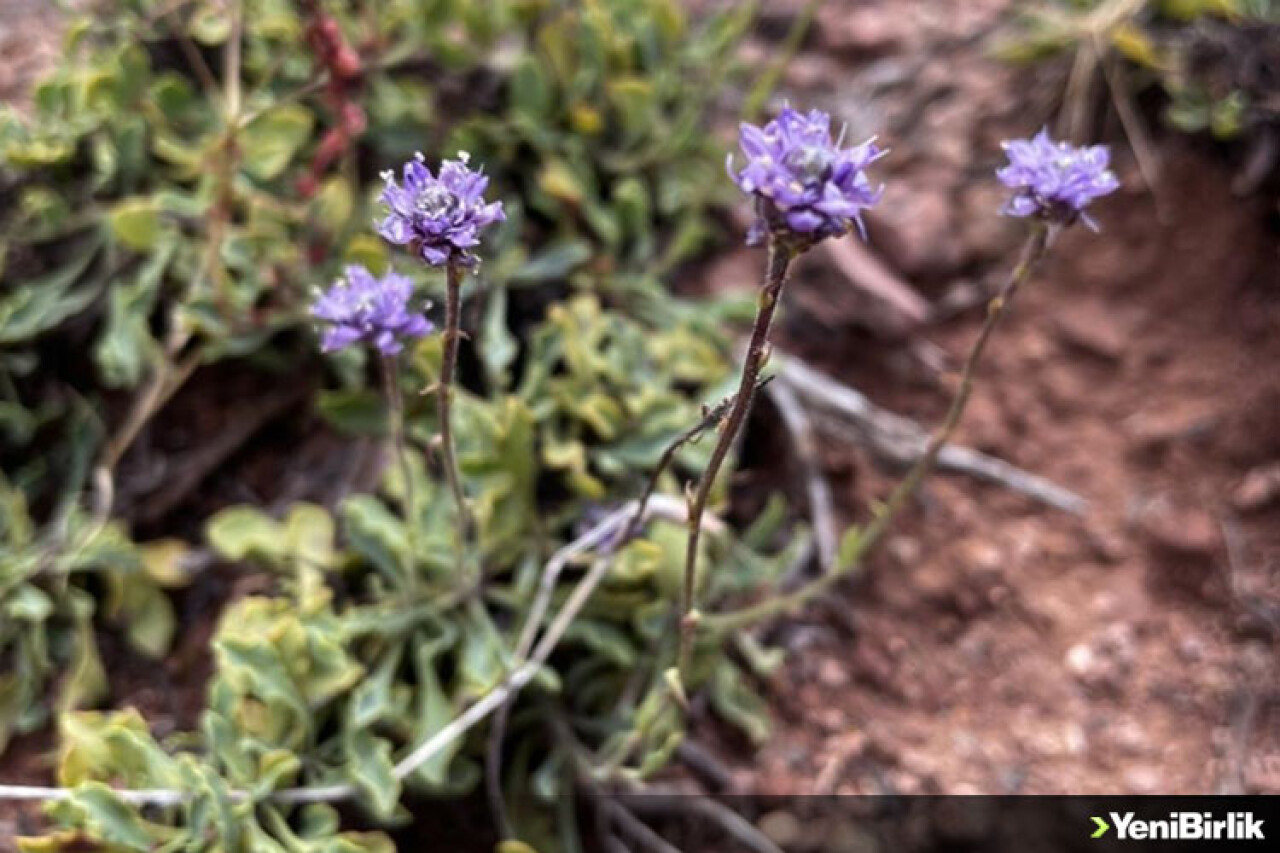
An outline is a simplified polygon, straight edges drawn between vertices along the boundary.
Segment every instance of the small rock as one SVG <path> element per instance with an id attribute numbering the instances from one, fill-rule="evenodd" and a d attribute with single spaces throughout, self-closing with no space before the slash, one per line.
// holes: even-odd
<path id="1" fill-rule="evenodd" d="M 843 687 L 850 681 L 846 667 L 840 661 L 829 658 L 821 662 L 817 671 L 818 682 L 829 687 Z"/>
<path id="2" fill-rule="evenodd" d="M 1091 648 L 1086 644 L 1081 643 L 1073 646 L 1069 649 L 1065 657 L 1065 664 L 1068 670 L 1078 677 L 1083 678 L 1090 674 L 1095 669 L 1095 656 Z"/>
<path id="3" fill-rule="evenodd" d="M 903 534 L 892 538 L 885 544 L 885 549 L 891 559 L 901 566 L 912 566 L 920 560 L 922 553 L 922 546 L 918 539 Z"/>
<path id="4" fill-rule="evenodd" d="M 1144 508 L 1138 515 L 1138 525 L 1152 546 L 1172 557 L 1210 560 L 1217 554 L 1220 544 L 1220 530 L 1212 515 L 1201 507 L 1177 506 L 1165 501 L 1156 501 Z"/>
<path id="5" fill-rule="evenodd" d="M 1198 438 L 1211 432 L 1219 419 L 1215 413 L 1200 404 L 1180 407 L 1162 407 L 1158 410 L 1136 413 L 1123 421 L 1122 427 L 1134 443 L 1137 450 L 1149 452 L 1162 449 L 1177 442 Z"/>
<path id="6" fill-rule="evenodd" d="M 1203 660 L 1207 651 L 1207 645 L 1202 637 L 1195 634 L 1189 634 L 1181 637 L 1178 643 L 1178 653 L 1183 660 L 1189 663 L 1197 663 Z"/>
<path id="7" fill-rule="evenodd" d="M 798 817 L 790 812 L 778 810 L 766 813 L 758 820 L 758 828 L 763 834 L 780 847 L 787 848 L 794 846 L 801 838 L 803 834 L 803 827 Z"/>
<path id="8" fill-rule="evenodd" d="M 1149 754 L 1151 750 L 1151 741 L 1143 727 L 1130 719 L 1114 724 L 1111 734 L 1111 739 L 1116 750 L 1131 756 L 1140 756 Z"/>
<path id="9" fill-rule="evenodd" d="M 1078 364 L 1065 359 L 1046 364 L 1040 371 L 1039 379 L 1041 399 L 1049 412 L 1058 417 L 1069 417 L 1079 412 L 1081 400 L 1087 399 L 1096 393 L 1096 384 Z"/>
<path id="10" fill-rule="evenodd" d="M 1077 723 L 1071 722 L 1065 729 L 1063 738 L 1065 748 L 1067 753 L 1074 756 L 1083 755 L 1088 748 L 1089 741 L 1085 729 Z"/>
<path id="11" fill-rule="evenodd" d="M 1055 316 L 1055 329 L 1061 339 L 1067 344 L 1108 361 L 1119 361 L 1131 336 L 1131 330 L 1122 318 L 1099 302 L 1082 300 L 1070 304 Z"/>
<path id="12" fill-rule="evenodd" d="M 1280 461 L 1251 469 L 1232 494 L 1232 502 L 1234 507 L 1243 512 L 1250 512 L 1262 509 L 1274 502 L 1280 497 Z"/>
<path id="13" fill-rule="evenodd" d="M 1125 785 L 1132 794 L 1151 794 L 1159 792 L 1162 787 L 1163 773 L 1157 768 L 1147 766 L 1131 767 L 1124 772 Z"/>
<path id="14" fill-rule="evenodd" d="M 1064 662 L 1067 669 L 1088 689 L 1114 694 L 1122 691 L 1136 656 L 1136 648 L 1131 627 L 1125 623 L 1115 623 L 1102 631 L 1090 642 L 1076 644 L 1067 651 Z"/>
<path id="15" fill-rule="evenodd" d="M 890 792 L 901 795 L 910 795 L 922 793 L 922 780 L 905 770 L 894 770 L 886 773 Z"/>
<path id="16" fill-rule="evenodd" d="M 945 604 L 949 602 L 954 592 L 955 581 L 947 566 L 938 561 L 917 564 L 911 574 L 912 587 L 925 598 L 936 603 Z"/>

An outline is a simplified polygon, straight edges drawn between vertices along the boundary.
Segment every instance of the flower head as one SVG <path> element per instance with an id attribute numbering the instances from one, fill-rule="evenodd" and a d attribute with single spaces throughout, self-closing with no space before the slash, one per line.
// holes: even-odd
<path id="1" fill-rule="evenodd" d="M 328 325 L 323 335 L 321 347 L 323 352 L 333 352 L 361 342 L 373 343 L 384 355 L 393 355 L 401 351 L 406 339 L 423 337 L 432 331 L 433 326 L 424 315 L 410 311 L 409 302 L 412 295 L 412 282 L 406 277 L 391 271 L 381 278 L 376 278 L 363 266 L 353 265 L 346 268 L 345 275 L 317 297 L 311 308 L 311 315 Z"/>
<path id="2" fill-rule="evenodd" d="M 385 186 L 379 200 L 387 207 L 386 215 L 376 228 L 382 236 L 395 245 L 409 245 L 432 266 L 442 266 L 452 262 L 473 267 L 478 259 L 469 251 L 480 243 L 480 231 L 494 222 L 506 220 L 501 202 L 486 203 L 483 197 L 489 178 L 468 168 L 469 154 L 460 151 L 458 160 L 447 160 L 442 163 L 437 175 L 433 175 L 420 154 L 403 166 L 403 183 L 397 183 L 392 172 L 383 172 Z"/>
<path id="3" fill-rule="evenodd" d="M 732 154 L 726 162 L 732 178 L 743 191 L 755 196 L 758 218 L 748 234 L 748 244 L 757 244 L 770 234 L 782 236 L 798 248 L 806 248 L 828 237 L 843 234 L 855 225 L 862 231 L 861 213 L 878 202 L 883 188 L 873 187 L 864 169 L 885 154 L 872 139 L 850 149 L 841 148 L 842 136 L 832 141 L 830 115 L 815 109 L 804 115 L 788 106 L 762 128 L 744 122 L 740 127 L 740 144 L 748 162 L 735 175 Z"/>
<path id="4" fill-rule="evenodd" d="M 1112 193 L 1120 186 L 1119 181 L 1109 168 L 1110 154 L 1107 146 L 1101 145 L 1077 148 L 1066 142 L 1055 142 L 1045 129 L 1029 140 L 1008 141 L 1002 144 L 1010 163 L 997 171 L 998 180 L 1015 192 L 1001 210 L 1003 214 L 1016 217 L 1040 217 L 1063 225 L 1072 224 L 1078 217 L 1096 231 L 1096 225 L 1083 211 L 1095 199 Z"/>

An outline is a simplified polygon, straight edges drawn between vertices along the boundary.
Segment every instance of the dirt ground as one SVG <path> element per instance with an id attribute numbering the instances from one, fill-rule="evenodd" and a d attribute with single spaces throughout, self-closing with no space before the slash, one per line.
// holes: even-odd
<path id="1" fill-rule="evenodd" d="M 958 440 L 1041 475 L 1089 499 L 1088 514 L 1078 518 L 960 476 L 937 477 L 862 573 L 804 616 L 770 629 L 765 639 L 789 648 L 792 658 L 767 687 L 777 718 L 776 737 L 752 753 L 707 718 L 692 733 L 732 769 L 735 791 L 765 793 L 1280 793 L 1280 275 L 1280 224 L 1272 201 L 1234 197 L 1226 153 L 1171 137 L 1158 139 L 1164 175 L 1155 195 L 1146 190 L 1114 120 L 1100 108 L 1098 136 L 1113 144 L 1126 190 L 1099 205 L 1100 235 L 1079 229 L 1065 236 L 994 340 Z M 795 104 L 822 106 L 850 124 L 851 138 L 877 131 L 893 150 L 882 171 L 888 191 L 870 227 L 870 251 L 935 305 L 965 301 L 997 281 L 1012 259 L 1019 228 L 994 216 L 1001 194 L 992 177 L 1002 137 L 1032 133 L 1056 115 L 1057 70 L 1010 70 L 988 56 L 986 40 L 1009 0 L 827 0 L 781 88 Z M 821 256 L 797 270 L 778 347 L 925 425 L 937 423 L 947 405 L 956 367 L 976 333 L 982 309 L 938 312 L 949 318 L 906 328 Z M 189 691 L 128 670 L 117 685 L 172 727 L 194 714 L 206 631 L 192 630 L 166 667 Z M 897 481 L 856 448 L 828 441 L 822 456 L 844 522 L 863 518 Z M 23 2 L 5 0 L 0 35 L 0 97 L 21 89 L 32 50 L 13 34 Z M 691 291 L 717 287 L 759 267 L 758 254 L 733 247 L 680 286 Z M 45 739 L 27 739 L 5 758 L 5 778 L 40 779 Z M 802 3 L 766 3 L 761 37 L 748 50 L 766 57 Z M 214 608 L 235 579 L 215 578 L 179 603 L 184 619 Z M 772 475 L 747 466 L 742 482 Z"/>
<path id="2" fill-rule="evenodd" d="M 736 790 L 779 793 L 1280 793 L 1280 495 L 1276 495 L 1280 438 L 1280 238 L 1268 201 L 1232 197 L 1229 168 L 1220 155 L 1172 138 L 1160 141 L 1164 176 L 1153 199 L 1117 131 L 1105 118 L 1100 133 L 1114 145 L 1126 192 L 1099 205 L 1102 233 L 1069 232 L 996 336 L 958 439 L 1065 485 L 1090 500 L 1088 515 L 1080 519 L 962 477 L 939 477 L 862 574 L 810 617 L 772 632 L 794 654 L 770 691 L 781 725 L 766 747 L 737 761 Z M 827 3 L 819 13 L 813 52 L 798 57 L 788 80 L 793 99 L 831 107 L 854 128 L 877 117 L 889 147 L 887 193 L 871 229 L 871 248 L 910 283 L 934 298 L 996 279 L 1011 262 L 1018 230 L 992 218 L 999 194 L 989 170 L 1000 161 L 998 139 L 1031 133 L 1055 114 L 1022 70 L 1012 72 L 986 56 L 982 45 L 1004 3 Z M 879 404 L 930 425 L 942 418 L 957 367 L 977 332 L 981 309 L 888 341 L 874 305 L 837 320 L 792 312 L 782 347 L 868 394 Z M 857 452 L 828 444 L 825 465 L 847 519 L 863 518 L 896 482 Z M 835 271 L 819 261 L 802 268 L 789 296 L 804 305 L 806 289 L 830 296 Z"/>

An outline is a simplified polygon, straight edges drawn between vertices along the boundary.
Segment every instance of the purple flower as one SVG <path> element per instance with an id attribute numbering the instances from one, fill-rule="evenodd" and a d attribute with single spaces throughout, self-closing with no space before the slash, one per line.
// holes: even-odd
<path id="1" fill-rule="evenodd" d="M 1113 193 L 1120 185 L 1114 173 L 1109 170 L 1110 154 L 1105 145 L 1077 148 L 1066 142 L 1054 142 L 1045 128 L 1031 140 L 1016 140 L 1002 143 L 1010 163 L 997 171 L 998 180 L 1016 192 L 1001 209 L 1002 214 L 1017 217 L 1039 217 L 1068 226 L 1080 217 L 1091 229 L 1097 230 L 1097 226 L 1083 211 L 1094 199 Z"/>
<path id="2" fill-rule="evenodd" d="M 873 187 L 864 169 L 885 154 L 872 139 L 848 150 L 840 147 L 844 135 L 832 141 L 829 115 L 816 109 L 802 115 L 788 106 L 762 128 L 744 122 L 740 127 L 740 144 L 748 162 L 735 175 L 732 154 L 726 159 L 730 175 L 743 191 L 755 196 L 758 219 L 748 233 L 748 245 L 760 244 L 770 233 L 789 239 L 797 249 L 807 248 L 823 239 L 847 232 L 854 224 L 863 232 L 861 213 L 879 201 L 883 187 Z"/>
<path id="3" fill-rule="evenodd" d="M 319 294 L 311 309 L 312 316 L 327 324 L 321 344 L 322 352 L 333 352 L 361 342 L 373 343 L 384 355 L 393 355 L 400 352 L 406 339 L 423 337 L 432 331 L 433 325 L 420 313 L 411 312 L 408 305 L 413 289 L 411 280 L 390 270 L 382 279 L 375 278 L 364 266 L 353 265 L 346 268 L 344 278 L 337 281 L 326 291 Z"/>
<path id="4" fill-rule="evenodd" d="M 431 265 L 440 267 L 451 262 L 473 267 L 478 259 L 469 251 L 480 243 L 480 231 L 492 223 L 506 220 L 501 202 L 486 203 L 483 197 L 489 178 L 468 168 L 469 154 L 460 151 L 458 160 L 446 160 L 440 165 L 438 177 L 426 166 L 420 153 L 403 167 L 403 184 L 398 184 L 390 170 L 382 174 L 386 185 L 379 199 L 387 207 L 387 215 L 377 226 L 378 233 L 395 245 L 409 245 Z"/>

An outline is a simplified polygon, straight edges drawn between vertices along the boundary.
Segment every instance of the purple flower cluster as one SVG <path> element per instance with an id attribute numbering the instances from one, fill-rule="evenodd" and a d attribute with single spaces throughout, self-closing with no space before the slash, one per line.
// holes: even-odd
<path id="1" fill-rule="evenodd" d="M 841 148 L 842 137 L 832 140 L 830 115 L 815 109 L 804 115 L 788 106 L 772 121 L 761 127 L 745 123 L 740 126 L 740 144 L 748 162 L 735 174 L 732 154 L 726 162 L 731 177 L 743 191 L 755 197 L 758 217 L 748 234 L 748 245 L 760 244 L 770 234 L 779 236 L 804 249 L 826 238 L 843 234 L 856 224 L 862 231 L 861 213 L 878 202 L 883 188 L 873 187 L 864 170 L 885 153 L 871 140 L 849 149 Z"/>
<path id="2" fill-rule="evenodd" d="M 425 165 L 421 153 L 403 166 L 403 184 L 397 183 L 392 172 L 382 173 L 386 185 L 379 199 L 387 207 L 387 214 L 377 227 L 381 236 L 395 245 L 410 245 L 428 264 L 442 266 L 452 262 L 465 266 L 474 266 L 478 259 L 469 251 L 480 243 L 480 231 L 492 223 L 505 220 L 502 202 L 485 203 L 483 195 L 490 179 L 468 167 L 469 155 L 461 151 L 458 160 L 446 160 L 441 165 L 437 176 Z"/>
<path id="3" fill-rule="evenodd" d="M 322 352 L 333 352 L 361 342 L 373 343 L 384 355 L 394 355 L 402 351 L 405 340 L 426 336 L 434 328 L 423 314 L 411 311 L 409 307 L 413 286 L 409 278 L 390 271 L 380 279 L 375 277 L 363 266 L 354 265 L 346 267 L 345 276 L 317 297 L 311 309 L 312 316 L 327 324 L 322 341 Z"/>
<path id="4" fill-rule="evenodd" d="M 1120 186 L 1119 181 L 1109 168 L 1110 154 L 1106 146 L 1098 145 L 1078 148 L 1066 142 L 1055 142 L 1045 129 L 1031 139 L 1005 142 L 1003 146 L 1010 163 L 997 171 L 997 178 L 1015 193 L 1002 208 L 1002 214 L 1017 217 L 1036 217 L 1067 225 L 1079 218 L 1096 231 L 1096 225 L 1083 211 L 1095 199 L 1112 193 Z"/>

